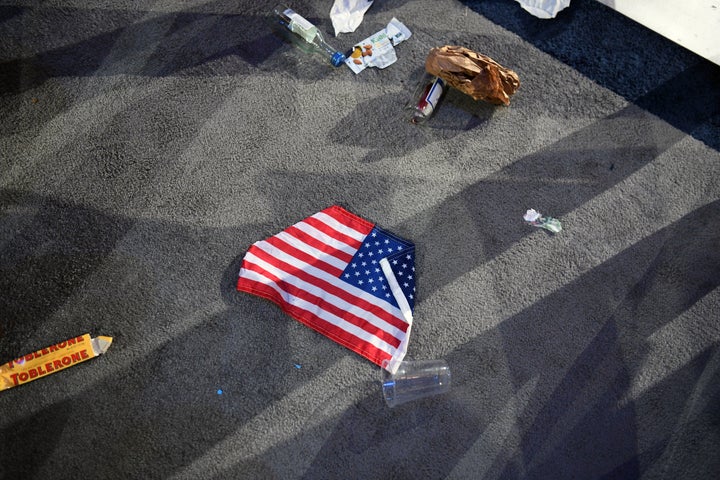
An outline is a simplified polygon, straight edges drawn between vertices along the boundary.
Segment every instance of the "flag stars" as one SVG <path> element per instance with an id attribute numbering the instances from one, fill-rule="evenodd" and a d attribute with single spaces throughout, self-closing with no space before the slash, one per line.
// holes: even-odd
<path id="1" fill-rule="evenodd" d="M 414 265 L 415 255 L 411 246 L 376 228 L 360 242 L 360 248 L 347 266 L 340 278 L 351 283 L 356 287 L 380 299 L 394 304 L 394 297 L 390 284 L 381 267 L 381 259 L 385 258 L 393 272 L 393 285 L 395 285 L 395 280 L 406 298 L 413 304 L 414 300 Z"/>

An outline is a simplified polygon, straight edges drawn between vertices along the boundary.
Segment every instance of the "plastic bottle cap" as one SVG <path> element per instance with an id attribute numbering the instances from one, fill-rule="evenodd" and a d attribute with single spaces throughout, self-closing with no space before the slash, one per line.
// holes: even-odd
<path id="1" fill-rule="evenodd" d="M 333 66 L 338 67 L 343 64 L 346 60 L 346 56 L 343 53 L 337 52 L 331 57 L 331 62 Z"/>

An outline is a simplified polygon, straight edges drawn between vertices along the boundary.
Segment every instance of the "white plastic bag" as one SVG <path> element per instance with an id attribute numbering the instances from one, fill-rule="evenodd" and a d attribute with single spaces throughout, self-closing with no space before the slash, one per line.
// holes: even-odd
<path id="1" fill-rule="evenodd" d="M 364 17 L 364 14 L 372 4 L 374 0 L 335 0 L 330 12 L 331 19 L 335 32 L 335 37 L 340 33 L 345 33 L 354 32 L 361 23 Z"/>
<path id="2" fill-rule="evenodd" d="M 515 0 L 523 6 L 521 7 L 533 15 L 539 18 L 546 19 L 555 18 L 558 12 L 569 6 L 571 0 Z"/>

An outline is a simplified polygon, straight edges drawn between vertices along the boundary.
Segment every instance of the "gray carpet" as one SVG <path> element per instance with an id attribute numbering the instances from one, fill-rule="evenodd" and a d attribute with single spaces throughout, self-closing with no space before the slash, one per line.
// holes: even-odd
<path id="1" fill-rule="evenodd" d="M 85 332 L 115 338 L 106 355 L 0 394 L 0 478 L 375 479 L 709 479 L 720 470 L 720 68 L 592 0 L 576 0 L 553 21 L 535 19 L 510 0 L 460 1 L 375 0 L 358 31 L 329 40 L 344 49 L 383 28 L 394 15 L 414 34 L 397 48 L 398 61 L 387 69 L 337 70 L 270 33 L 267 1 L 2 1 L 0 17 L 0 363 Z M 288 317 L 275 304 L 234 290 L 242 255 L 251 244 L 335 203 L 417 244 L 418 297 L 408 359 L 445 358 L 453 371 L 453 389 L 445 395 L 388 409 L 380 393 L 380 368 Z M 478 103 L 451 91 L 426 127 L 408 124 L 403 112 L 430 48 L 447 44 L 467 46 L 518 72 L 522 85 L 507 108 Z M 312 0 L 294 6 L 326 32 L 332 32 L 329 1 Z M 521 218 L 528 207 L 559 218 L 565 229 L 557 235 L 526 225 Z"/>

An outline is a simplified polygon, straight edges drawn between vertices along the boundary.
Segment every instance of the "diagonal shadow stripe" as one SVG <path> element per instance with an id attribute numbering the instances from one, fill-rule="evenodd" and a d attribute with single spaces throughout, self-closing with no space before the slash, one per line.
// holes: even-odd
<path id="1" fill-rule="evenodd" d="M 462 0 L 468 7 L 517 35 L 537 48 L 570 66 L 602 86 L 637 104 L 681 130 L 720 151 L 720 67 L 702 58 L 606 6 L 594 1 L 574 1 L 553 20 L 538 19 L 520 8 L 519 4 L 502 0 Z M 711 121 L 713 127 L 708 130 L 696 130 L 697 126 L 704 121 Z M 663 92 L 658 98 L 647 93 L 659 90 Z"/>
<path id="2" fill-rule="evenodd" d="M 0 63 L 0 94 L 18 94 L 37 87 L 52 78 L 127 75 L 158 77 L 174 75 L 189 75 L 208 76 L 222 74 L 257 73 L 264 68 L 294 68 L 286 64 L 288 59 L 276 58 L 264 65 L 275 52 L 291 48 L 269 30 L 267 14 L 220 14 L 197 12 L 174 12 L 156 15 L 142 20 L 150 12 L 101 9 L 60 9 L 43 7 L 38 9 L 9 10 L 19 18 L 18 25 L 5 26 L 5 35 L 24 43 L 26 32 L 35 24 L 41 24 L 46 37 L 33 38 L 33 43 L 44 42 L 55 44 L 57 38 L 67 39 L 62 46 L 43 49 L 42 43 L 34 48 L 43 50 L 34 55 L 5 59 Z M 328 72 L 314 68 L 314 62 L 306 69 L 293 60 L 296 74 L 318 80 Z M 157 43 L 151 55 L 145 57 L 148 48 L 153 42 Z M 203 66 L 214 62 L 210 72 Z"/>
<path id="3" fill-rule="evenodd" d="M 0 189 L 0 284 L 0 344 L 3 358 L 12 358 L 22 354 L 19 346 L 38 331 L 43 322 L 70 297 L 110 254 L 117 243 L 134 225 L 134 220 L 105 216 L 94 210 L 73 207 L 28 193 L 14 190 Z"/>
<path id="4" fill-rule="evenodd" d="M 651 162 L 685 136 L 682 132 L 636 106 L 631 105 L 616 113 L 576 132 L 546 148 L 521 159 L 491 176 L 469 186 L 428 210 L 423 211 L 397 227 L 398 231 L 421 231 L 413 236 L 424 258 L 420 263 L 424 271 L 421 295 L 429 295 L 466 273 L 496 257 L 532 232 L 521 220 L 526 208 L 535 208 L 548 215 L 561 218 L 626 179 Z M 447 232 L 454 232 L 449 238 Z"/>
<path id="5" fill-rule="evenodd" d="M 644 364 L 653 360 L 669 363 L 669 359 L 649 358 L 648 341 L 655 332 L 684 313 L 720 285 L 720 200 L 698 209 L 618 257 L 626 257 L 656 239 L 660 248 L 644 274 L 628 292 L 625 298 L 588 345 L 580 354 L 524 434 L 519 465 L 509 464 L 502 476 L 510 479 L 522 471 L 533 476 L 546 477 L 563 465 L 561 478 L 586 478 L 593 473 L 610 472 L 636 477 L 664 451 L 657 446 L 666 445 L 674 429 L 688 427 L 676 424 L 684 407 L 718 343 L 710 328 L 714 320 L 705 318 L 707 345 L 681 370 L 671 374 L 634 401 L 627 401 L 626 396 Z M 510 359 L 515 359 L 516 365 L 511 365 L 519 386 L 533 366 L 545 363 L 541 358 L 532 359 L 517 347 L 537 341 L 547 345 L 547 339 L 562 327 L 552 321 L 542 327 L 507 322 L 500 327 Z M 587 447 L 583 462 L 572 461 L 563 450 L 569 444 Z M 677 345 L 666 348 L 665 355 L 677 355 L 697 347 L 677 339 Z M 650 423 L 655 437 L 652 442 L 637 438 L 633 430 L 647 429 Z M 552 429 L 575 415 L 577 422 L 557 437 Z M 607 453 L 593 459 L 592 453 L 599 449 Z M 553 342 L 555 348 L 562 348 L 562 342 Z M 531 339 L 523 331 L 534 331 Z M 635 462 L 623 462 L 627 458 Z"/>
<path id="6" fill-rule="evenodd" d="M 389 411 L 378 395 L 368 396 L 339 421 L 303 478 L 321 478 L 341 464 L 350 471 L 363 472 L 363 478 L 407 478 L 408 472 L 423 472 L 424 478 L 473 478 L 476 471 L 487 471 L 487 478 L 601 478 L 636 478 L 660 457 L 678 428 L 691 428 L 706 419 L 711 423 L 704 431 L 712 432 L 712 412 L 700 408 L 685 426 L 677 424 L 685 405 L 718 345 L 711 339 L 698 353 L 692 353 L 683 367 L 661 379 L 636 398 L 627 399 L 628 390 L 644 361 L 664 362 L 663 358 L 647 359 L 645 345 L 651 335 L 720 286 L 720 200 L 700 208 L 641 241 L 488 332 L 469 340 L 446 357 L 454 372 L 454 391 L 447 397 L 421 401 Z M 518 432 L 516 437 L 496 439 L 503 444 L 496 457 L 487 458 L 488 451 L 474 451 L 473 446 L 501 410 L 528 384 L 538 384 L 508 429 Z M 711 456 L 701 463 L 674 465 L 678 469 L 710 473 L 718 464 L 712 435 L 697 445 Z M 720 382 L 701 381 L 709 398 L 717 398 Z M 638 304 L 636 294 L 640 291 L 662 301 Z M 619 283 L 628 292 L 618 307 L 614 298 Z M 712 314 L 702 320 L 706 330 L 714 327 Z M 295 448 L 290 443 L 278 446 L 278 450 Z M 453 470 L 462 461 L 465 470 Z"/>

